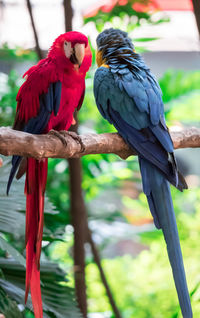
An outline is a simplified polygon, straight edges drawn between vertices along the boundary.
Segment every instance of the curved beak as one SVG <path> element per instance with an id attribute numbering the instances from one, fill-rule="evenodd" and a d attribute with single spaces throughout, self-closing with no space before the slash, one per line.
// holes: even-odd
<path id="1" fill-rule="evenodd" d="M 80 68 L 80 64 L 81 65 L 85 55 L 85 44 L 76 43 L 74 47 L 76 59 L 77 59 L 79 66 Z"/>

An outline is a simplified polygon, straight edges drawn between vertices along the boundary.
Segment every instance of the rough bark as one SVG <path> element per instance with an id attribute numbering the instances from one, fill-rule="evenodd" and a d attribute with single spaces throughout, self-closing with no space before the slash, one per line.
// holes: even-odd
<path id="1" fill-rule="evenodd" d="M 88 317 L 87 316 L 87 298 L 86 293 L 85 270 L 85 252 L 84 248 L 86 231 L 87 214 L 81 187 L 82 183 L 82 169 L 81 162 L 79 158 L 75 159 L 68 159 L 69 164 L 70 182 L 70 208 L 72 223 L 74 230 L 74 244 L 73 248 L 74 256 L 74 269 L 75 289 L 77 301 L 84 318 Z M 65 32 L 72 31 L 72 24 L 73 12 L 71 2 L 71 0 L 63 0 L 64 15 L 65 27 Z M 70 129 L 76 133 L 78 129 L 78 120 L 77 124 Z"/>
<path id="2" fill-rule="evenodd" d="M 63 0 L 64 12 L 65 28 L 65 32 L 73 31 L 72 30 L 72 26 L 73 10 L 71 4 L 71 0 Z"/>
<path id="3" fill-rule="evenodd" d="M 70 136 L 64 137 L 66 141 L 67 145 L 64 145 L 59 138 L 50 134 L 44 135 L 35 135 L 14 130 L 7 127 L 0 127 L 0 154 L 7 156 L 12 155 L 18 155 L 32 157 L 39 159 L 51 157 L 52 158 L 79 158 L 85 155 L 91 154 L 110 153 L 114 153 L 124 159 L 131 155 L 135 154 L 117 133 L 92 134 L 80 135 L 81 140 L 85 147 L 84 152 L 81 152 L 81 145 Z M 179 132 L 171 132 L 171 136 L 174 144 L 174 149 L 183 148 L 200 148 L 200 129 L 194 127 L 185 129 Z"/>
<path id="4" fill-rule="evenodd" d="M 74 228 L 74 245 L 73 249 L 74 265 L 74 270 L 75 286 L 76 296 L 80 309 L 82 313 L 85 318 L 87 317 L 87 300 L 86 293 L 85 270 L 85 252 L 84 248 L 85 238 L 86 224 L 87 214 L 84 202 L 81 185 L 82 183 L 82 169 L 81 162 L 79 158 L 75 159 L 69 159 L 70 186 L 70 208 L 71 212 L 72 224 Z"/>
<path id="5" fill-rule="evenodd" d="M 32 28 L 34 36 L 36 48 L 36 51 L 39 59 L 42 59 L 43 57 L 42 51 L 39 44 L 39 41 L 37 33 L 34 19 L 32 10 L 32 6 L 30 0 L 26 0 L 28 10 L 30 17 Z"/>
<path id="6" fill-rule="evenodd" d="M 70 184 L 70 195 L 71 197 L 70 204 L 72 223 L 74 230 L 74 269 L 75 287 L 76 295 L 79 306 L 84 318 L 87 318 L 87 297 L 86 292 L 85 269 L 85 251 L 86 231 L 87 217 L 87 213 L 85 205 L 84 198 L 82 191 L 82 167 L 81 163 L 80 158 L 75 158 L 71 159 L 68 159 L 69 164 Z M 77 133 L 78 125 L 78 120 L 76 115 L 76 125 L 72 126 L 70 130 Z"/>
<path id="7" fill-rule="evenodd" d="M 199 0 L 192 0 L 193 4 L 193 7 L 196 20 L 197 26 L 199 33 L 199 39 L 200 37 L 200 4 Z"/>

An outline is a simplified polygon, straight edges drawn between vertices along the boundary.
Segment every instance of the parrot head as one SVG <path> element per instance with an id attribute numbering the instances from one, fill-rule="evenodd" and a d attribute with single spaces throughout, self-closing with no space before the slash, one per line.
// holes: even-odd
<path id="1" fill-rule="evenodd" d="M 116 29 L 110 28 L 105 30 L 101 33 L 98 36 L 96 40 L 97 44 L 97 48 L 96 59 L 98 67 L 99 67 L 104 64 L 107 65 L 111 58 L 115 58 L 117 60 L 122 63 L 125 57 L 131 57 L 129 56 L 136 57 L 138 56 L 135 52 L 134 46 L 130 38 L 129 38 L 127 33 L 118 29 Z"/>
<path id="2" fill-rule="evenodd" d="M 87 37 L 83 34 L 79 32 L 73 31 L 72 31 L 60 35 L 54 42 L 50 49 L 48 53 L 48 57 L 52 57 L 55 58 L 61 56 L 63 56 L 71 62 L 72 64 L 77 65 L 80 67 L 84 59 L 86 53 L 86 49 L 88 46 L 88 41 Z"/>

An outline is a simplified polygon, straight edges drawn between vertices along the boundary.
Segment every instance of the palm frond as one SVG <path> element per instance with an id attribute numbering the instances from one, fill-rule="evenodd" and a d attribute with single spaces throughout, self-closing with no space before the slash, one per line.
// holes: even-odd
<path id="1" fill-rule="evenodd" d="M 25 180 L 23 178 L 19 180 L 13 180 L 13 181 L 9 196 L 6 195 L 6 188 L 9 174 L 11 169 L 10 160 L 3 158 L 5 164 L 0 169 L 0 223 L 0 232 L 15 235 L 13 236 L 17 239 L 25 235 L 25 198 L 23 189 Z M 53 233 L 49 226 L 44 226 L 44 239 L 48 240 L 57 239 L 61 239 L 61 235 L 63 234 L 63 229 L 56 229 Z M 54 216 L 59 213 L 46 196 L 45 199 L 45 212 L 46 216 L 56 217 Z"/>
<path id="2" fill-rule="evenodd" d="M 10 298 L 0 286 L 0 313 L 2 314 L 7 318 L 23 318 L 23 316 L 18 307 L 15 301 L 11 300 Z"/>
<path id="3" fill-rule="evenodd" d="M 65 317 L 72 318 L 80 318 L 82 317 L 76 303 L 73 289 L 67 286 L 67 280 L 63 271 L 55 264 L 50 263 L 46 263 L 41 265 L 41 284 L 43 304 L 44 317 L 52 317 L 61 318 Z M 0 266 L 3 276 L 0 280 L 0 286 L 8 296 L 18 304 L 24 305 L 25 285 L 25 268 L 14 260 L 10 259 L 0 258 Z M 29 295 L 26 307 L 32 311 L 32 305 L 30 296 Z"/>

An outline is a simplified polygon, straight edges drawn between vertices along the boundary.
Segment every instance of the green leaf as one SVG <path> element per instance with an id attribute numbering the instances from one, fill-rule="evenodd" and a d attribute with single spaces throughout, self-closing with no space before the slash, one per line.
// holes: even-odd
<path id="1" fill-rule="evenodd" d="M 26 261 L 22 255 L 10 244 L 0 236 L 0 247 L 4 250 L 6 251 L 15 258 L 15 260 L 19 262 L 22 266 L 24 266 L 25 269 L 26 267 Z"/>
<path id="2" fill-rule="evenodd" d="M 4 157 L 3 160 L 4 161 L 3 165 L 0 169 L 0 187 L 2 190 L 0 194 L 0 232 L 10 234 L 17 238 L 25 235 L 25 202 L 24 187 L 25 179 L 24 177 L 19 180 L 14 179 L 10 191 L 9 196 L 6 195 L 6 190 L 9 173 L 11 168 L 10 161 Z M 55 207 L 49 200 L 46 196 L 45 198 L 45 209 L 44 207 L 45 215 L 45 225 L 49 223 L 49 218 L 53 218 L 59 214 Z M 44 229 L 44 237 L 51 237 L 51 239 L 56 239 L 56 235 L 58 235 L 60 239 L 64 231 L 64 229 L 57 231 L 56 228 L 53 233 L 49 227 L 45 226 Z"/>
<path id="3" fill-rule="evenodd" d="M 193 90 L 193 91 L 173 100 L 166 104 L 166 109 L 170 109 L 169 110 L 167 119 L 176 121 L 179 120 L 187 124 L 189 124 L 192 122 L 197 124 L 195 125 L 198 125 L 200 118 L 199 104 L 200 96 L 200 90 Z"/>
<path id="4" fill-rule="evenodd" d="M 2 314 L 7 318 L 23 318 L 23 316 L 18 307 L 17 306 L 16 302 L 10 299 L 3 289 L 0 286 L 0 313 Z"/>
<path id="5" fill-rule="evenodd" d="M 25 211 L 25 200 L 23 190 L 23 181 L 19 179 L 19 183 L 14 180 L 9 196 L 6 195 L 6 190 L 7 182 L 11 166 L 5 158 L 3 158 L 5 164 L 0 169 L 0 186 L 1 190 L 0 197 L 0 231 L 4 233 L 14 234 L 17 237 L 24 236 L 25 230 L 25 214 L 20 212 Z"/>
<path id="6" fill-rule="evenodd" d="M 7 43 L 6 43 L 4 44 L 3 45 L 1 49 L 0 47 L 0 59 L 7 60 L 23 61 L 27 60 L 32 61 L 36 61 L 37 59 L 37 53 L 36 55 L 35 51 L 21 48 L 20 47 L 10 48 L 9 47 Z"/>
<path id="7" fill-rule="evenodd" d="M 67 281 L 64 272 L 55 264 L 49 263 L 41 264 L 41 279 L 42 283 L 43 283 L 41 287 L 42 291 L 43 307 L 44 313 L 44 318 L 51 317 L 61 318 L 65 317 L 72 318 L 81 318 L 82 316 L 79 310 L 75 301 L 74 290 L 67 286 Z M 0 258 L 0 267 L 4 275 L 5 279 L 0 279 L 0 285 L 7 294 L 14 300 L 19 304 L 24 305 L 25 283 L 25 271 L 24 267 L 15 261 L 6 259 Z M 32 307 L 30 295 L 29 295 L 26 307 L 32 311 Z"/>
<path id="8" fill-rule="evenodd" d="M 136 42 L 145 42 L 154 41 L 160 39 L 159 37 L 145 37 L 141 38 L 134 38 L 133 41 Z"/>
<path id="9" fill-rule="evenodd" d="M 174 99 L 193 91 L 194 90 L 199 90 L 200 76 L 200 71 L 186 72 L 182 70 L 168 70 L 159 81 L 160 86 L 163 93 L 163 99 L 164 103 L 166 103 Z"/>

